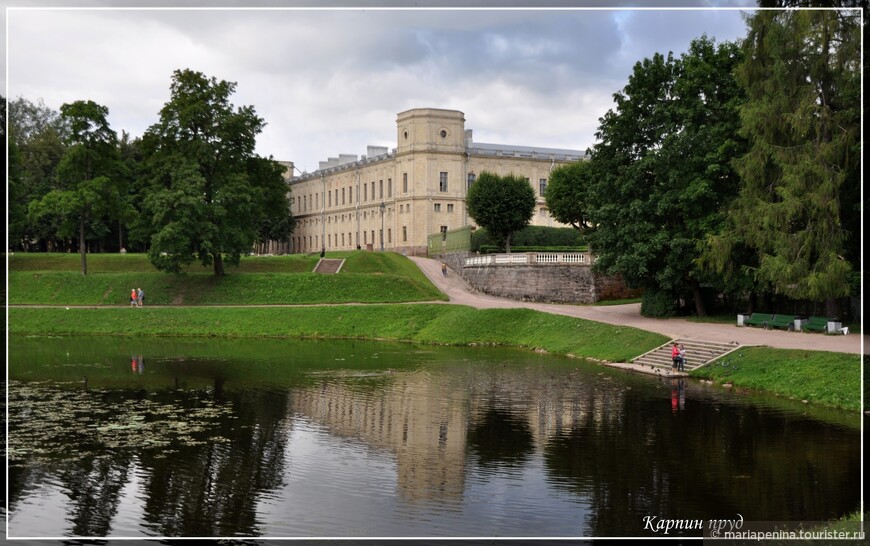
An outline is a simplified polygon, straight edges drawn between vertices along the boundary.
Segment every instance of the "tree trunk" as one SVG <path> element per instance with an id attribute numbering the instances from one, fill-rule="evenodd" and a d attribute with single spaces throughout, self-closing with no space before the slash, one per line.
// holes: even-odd
<path id="1" fill-rule="evenodd" d="M 224 267 L 221 254 L 216 252 L 213 256 L 214 268 L 214 274 L 217 276 L 224 276 Z"/>
<path id="2" fill-rule="evenodd" d="M 508 234 L 506 237 L 506 245 L 505 243 L 506 249 L 506 253 L 510 254 L 511 253 L 510 242 L 511 238 L 511 234 Z"/>
<path id="3" fill-rule="evenodd" d="M 706 312 L 702 298 L 700 287 L 698 281 L 693 278 L 690 282 L 691 287 L 696 310 L 697 316 L 702 317 L 706 316 Z"/>
<path id="4" fill-rule="evenodd" d="M 118 220 L 118 235 L 119 247 L 119 251 L 124 248 L 123 239 L 122 223 L 121 220 Z"/>
<path id="5" fill-rule="evenodd" d="M 85 230 L 85 226 L 84 217 L 80 220 L 79 231 L 79 250 L 81 258 L 81 267 L 82 275 L 87 275 L 86 253 Z"/>

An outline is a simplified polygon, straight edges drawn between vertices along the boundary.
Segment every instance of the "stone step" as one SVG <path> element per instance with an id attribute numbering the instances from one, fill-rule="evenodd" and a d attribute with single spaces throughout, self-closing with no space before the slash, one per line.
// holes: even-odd
<path id="1" fill-rule="evenodd" d="M 343 259 L 329 259 L 321 258 L 314 269 L 314 273 L 327 274 L 334 274 L 338 273 L 343 265 L 344 261 Z"/>
<path id="2" fill-rule="evenodd" d="M 729 343 L 707 342 L 700 340 L 683 340 L 677 339 L 669 342 L 633 360 L 632 363 L 654 367 L 671 369 L 672 365 L 671 348 L 674 341 L 683 345 L 686 350 L 687 360 L 684 368 L 688 371 L 704 365 L 739 347 L 737 343 Z"/>

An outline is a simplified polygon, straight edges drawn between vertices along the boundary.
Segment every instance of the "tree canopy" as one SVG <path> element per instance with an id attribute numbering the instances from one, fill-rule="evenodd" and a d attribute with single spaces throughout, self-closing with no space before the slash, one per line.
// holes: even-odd
<path id="1" fill-rule="evenodd" d="M 631 287 L 644 287 L 646 296 L 671 302 L 655 311 L 642 307 L 644 313 L 673 314 L 677 298 L 689 292 L 699 315 L 706 313 L 700 291 L 700 282 L 705 279 L 705 272 L 696 263 L 703 240 L 723 219 L 722 204 L 736 193 L 739 180 L 730 163 L 743 151 L 743 143 L 736 133 L 739 124 L 738 107 L 745 98 L 731 75 L 742 56 L 737 44 L 727 42 L 719 44 L 705 37 L 692 41 L 688 51 L 679 58 L 657 54 L 636 64 L 625 88 L 614 95 L 616 107 L 602 117 L 596 137 L 599 141 L 591 151 L 589 185 L 587 192 L 591 220 L 595 228 L 588 238 L 597 255 L 597 268 L 611 274 L 620 274 Z"/>
<path id="2" fill-rule="evenodd" d="M 475 182 L 468 190 L 466 199 L 467 211 L 476 223 L 487 230 L 496 239 L 504 242 L 507 252 L 510 253 L 510 239 L 512 233 L 525 227 L 532 218 L 536 201 L 534 191 L 529 183 L 523 178 L 513 175 L 501 176 L 484 171 L 477 178 Z"/>
<path id="3" fill-rule="evenodd" d="M 742 181 L 739 194 L 729 210 L 729 224 L 711 239 L 708 251 L 721 270 L 730 265 L 734 241 L 744 245 L 756 253 L 754 264 L 740 264 L 775 292 L 794 299 L 825 300 L 832 304 L 833 298 L 848 295 L 850 274 L 859 261 L 857 246 L 849 239 L 859 237 L 861 135 L 860 131 L 861 31 L 860 13 L 854 12 L 788 10 L 784 11 L 760 11 L 747 17 L 748 34 L 743 43 L 744 61 L 736 70 L 736 79 L 746 91 L 749 99 L 741 108 L 740 134 L 750 142 L 748 152 L 734 163 Z"/>
<path id="4" fill-rule="evenodd" d="M 31 202 L 29 212 L 34 221 L 49 218 L 57 222 L 57 232 L 63 236 L 78 238 L 82 275 L 87 274 L 86 240 L 92 233 L 101 234 L 105 229 L 105 219 L 116 217 L 122 210 L 120 193 L 116 185 L 118 164 L 115 132 L 110 128 L 107 119 L 109 109 L 92 101 L 77 101 L 61 106 L 61 115 L 70 128 L 66 150 L 57 167 L 58 188 L 49 192 L 39 200 Z"/>
<path id="5" fill-rule="evenodd" d="M 143 204 L 153 230 L 148 256 L 157 269 L 178 273 L 183 266 L 197 260 L 204 265 L 213 265 L 215 275 L 224 274 L 224 260 L 237 265 L 241 256 L 250 252 L 254 241 L 263 236 L 289 233 L 292 224 L 281 167 L 270 159 L 259 158 L 254 152 L 256 136 L 263 130 L 264 122 L 251 106 L 236 107 L 229 101 L 237 86 L 234 82 L 221 81 L 190 70 L 180 70 L 173 73 L 170 99 L 161 110 L 159 122 L 149 128 L 143 139 L 146 168 L 152 187 Z"/>
<path id="6" fill-rule="evenodd" d="M 8 171 L 9 213 L 8 235 L 11 245 L 29 249 L 31 240 L 41 240 L 47 243 L 57 233 L 48 227 L 50 222 L 34 223 L 28 216 L 28 207 L 30 203 L 43 197 L 49 192 L 57 188 L 56 169 L 66 149 L 65 143 L 69 130 L 66 122 L 57 111 L 51 110 L 40 101 L 35 104 L 20 97 L 9 101 L 8 123 L 9 129 L 7 144 L 9 157 Z"/>
<path id="7" fill-rule="evenodd" d="M 587 231 L 591 226 L 587 191 L 592 183 L 593 173 L 590 164 L 586 161 L 579 161 L 555 167 L 550 174 L 544 196 L 551 215 L 558 221 L 581 231 Z"/>

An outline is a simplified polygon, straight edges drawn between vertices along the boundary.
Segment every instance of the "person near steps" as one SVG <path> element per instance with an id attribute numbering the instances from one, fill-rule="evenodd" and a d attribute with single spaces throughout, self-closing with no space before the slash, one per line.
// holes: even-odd
<path id="1" fill-rule="evenodd" d="M 684 346 L 680 343 L 678 350 L 679 354 L 678 359 L 678 371 L 684 371 L 684 369 L 686 358 L 686 351 Z"/>

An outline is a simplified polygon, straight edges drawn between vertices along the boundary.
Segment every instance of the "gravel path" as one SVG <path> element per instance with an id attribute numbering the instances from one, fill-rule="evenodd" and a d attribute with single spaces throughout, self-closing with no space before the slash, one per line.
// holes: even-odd
<path id="1" fill-rule="evenodd" d="M 778 348 L 801 349 L 863 354 L 864 335 L 830 335 L 772 330 L 723 324 L 693 322 L 679 318 L 663 319 L 648 318 L 640 315 L 640 304 L 614 305 L 610 306 L 572 305 L 523 302 L 476 293 L 466 282 L 453 271 L 449 271 L 447 277 L 442 275 L 440 261 L 419 257 L 410 257 L 433 283 L 450 298 L 450 303 L 465 305 L 481 309 L 490 308 L 526 308 L 618 325 L 624 325 L 663 334 L 672 338 L 691 339 L 728 343 L 735 341 L 742 345 L 763 345 Z"/>

